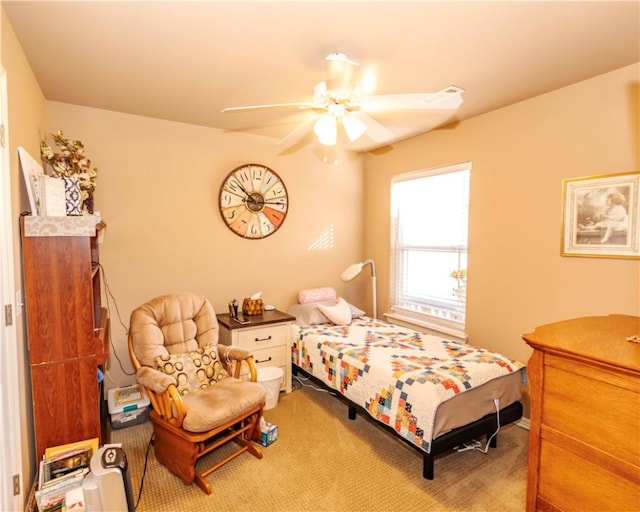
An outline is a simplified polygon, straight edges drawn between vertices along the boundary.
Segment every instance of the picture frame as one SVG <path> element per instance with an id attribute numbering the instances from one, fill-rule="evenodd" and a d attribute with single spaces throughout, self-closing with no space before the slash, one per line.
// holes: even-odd
<path id="1" fill-rule="evenodd" d="M 640 227 L 639 219 L 640 201 L 639 197 L 640 179 L 640 171 L 567 179 L 563 179 L 563 197 L 561 255 L 566 256 L 611 258 L 640 258 Z"/>
<path id="2" fill-rule="evenodd" d="M 42 215 L 41 206 L 41 195 L 40 186 L 44 172 L 42 165 L 31 156 L 22 146 L 17 148 L 19 157 L 20 165 L 22 169 L 31 210 L 32 216 Z"/>

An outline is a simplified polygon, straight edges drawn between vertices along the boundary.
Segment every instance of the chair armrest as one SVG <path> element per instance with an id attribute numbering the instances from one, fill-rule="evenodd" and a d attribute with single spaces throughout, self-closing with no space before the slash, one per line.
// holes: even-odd
<path id="1" fill-rule="evenodd" d="M 156 393 L 164 393 L 171 384 L 176 385 L 177 383 L 176 379 L 173 377 L 157 370 L 146 366 L 141 366 L 136 372 L 136 378 L 138 382 L 146 388 Z"/>
<path id="2" fill-rule="evenodd" d="M 181 397 L 177 390 L 176 386 L 177 382 L 175 378 L 157 370 L 146 366 L 140 366 L 136 372 L 136 379 L 147 391 L 153 409 L 161 416 L 175 426 L 182 426 L 186 411 Z"/>
<path id="3" fill-rule="evenodd" d="M 233 346 L 222 345 L 218 345 L 218 354 L 221 360 L 229 364 L 229 360 L 240 361 L 246 360 L 247 358 L 251 357 L 251 353 L 247 350 L 243 349 Z"/>
<path id="4" fill-rule="evenodd" d="M 221 360 L 226 366 L 228 373 L 239 379 L 242 373 L 241 368 L 243 363 L 247 365 L 251 376 L 250 380 L 255 383 L 257 379 L 257 369 L 251 353 L 248 351 L 234 346 L 218 345 L 218 354 Z"/>

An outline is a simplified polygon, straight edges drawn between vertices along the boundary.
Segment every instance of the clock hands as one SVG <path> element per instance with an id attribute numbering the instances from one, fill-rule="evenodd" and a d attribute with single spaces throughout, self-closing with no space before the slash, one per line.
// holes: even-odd
<path id="1" fill-rule="evenodd" d="M 253 203 L 255 203 L 256 202 L 252 195 L 251 195 L 247 192 L 239 181 L 237 181 L 238 186 L 243 193 L 247 196 L 243 201 L 247 201 Z"/>

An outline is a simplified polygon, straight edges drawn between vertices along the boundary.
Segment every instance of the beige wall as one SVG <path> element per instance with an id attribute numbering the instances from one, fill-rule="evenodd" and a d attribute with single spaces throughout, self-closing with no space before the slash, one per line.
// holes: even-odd
<path id="1" fill-rule="evenodd" d="M 389 181 L 394 174 L 469 160 L 473 162 L 471 189 L 471 227 L 468 296 L 468 332 L 473 342 L 525 361 L 530 353 L 519 336 L 540 324 L 579 315 L 617 313 L 639 314 L 639 260 L 568 258 L 559 256 L 562 178 L 638 170 L 638 64 L 396 145 L 389 151 L 368 155 L 363 161 L 342 155 L 338 166 L 323 165 L 310 147 L 289 155 L 278 155 L 274 141 L 260 137 L 45 101 L 3 12 L 2 21 L 2 64 L 8 73 L 13 210 L 16 216 L 29 207 L 14 148 L 22 144 L 36 157 L 43 132 L 63 129 L 68 137 L 81 139 L 100 172 L 95 204 L 108 224 L 101 259 L 114 301 L 110 299 L 113 349 L 123 364 L 111 358 L 108 387 L 133 381 L 125 345 L 129 312 L 137 305 L 156 294 L 187 289 L 207 294 L 218 311 L 225 311 L 227 300 L 263 290 L 265 300 L 285 310 L 301 288 L 331 285 L 353 302 L 370 311 L 368 279 L 362 276 L 350 284 L 341 283 L 338 276 L 347 265 L 368 257 L 377 261 L 379 313 L 388 310 L 389 222 Z M 216 206 L 219 185 L 226 174 L 239 164 L 255 161 L 276 169 L 288 186 L 291 207 L 281 231 L 262 241 L 244 241 L 224 227 Z M 26 482 L 33 474 L 30 390 L 26 379 L 21 390 L 24 417 L 23 443 Z M 22 360 L 21 374 L 27 378 L 26 359 Z M 16 230 L 16 263 L 20 261 Z M 21 269 L 17 267 L 16 282 L 21 283 Z M 26 350 L 22 326 L 19 338 Z"/>
<path id="2" fill-rule="evenodd" d="M 361 158 L 342 157 L 338 166 L 323 164 L 309 147 L 285 156 L 280 156 L 274 140 L 267 138 L 59 103 L 47 102 L 49 131 L 63 129 L 66 136 L 83 140 L 88 155 L 99 169 L 95 203 L 107 225 L 100 261 L 116 303 L 111 302 L 113 347 L 128 374 L 131 370 L 126 345 L 126 331 L 131 310 L 148 299 L 164 293 L 188 290 L 208 295 L 217 312 L 227 312 L 227 300 L 245 298 L 261 290 L 265 302 L 284 310 L 296 301 L 298 291 L 308 287 L 334 286 L 341 294 L 351 290 L 338 279 L 343 269 L 360 258 L 363 246 L 361 213 L 363 208 Z M 284 223 L 278 232 L 262 240 L 245 240 L 234 234 L 223 223 L 217 205 L 219 188 L 225 176 L 236 167 L 249 161 L 268 165 L 280 175 L 288 189 L 290 207 Z M 117 361 L 112 356 L 107 387 L 133 381 L 132 377 L 122 375 Z"/>
<path id="3" fill-rule="evenodd" d="M 525 362 L 531 353 L 520 336 L 538 325 L 573 317 L 614 313 L 640 315 L 640 260 L 560 257 L 562 179 L 639 170 L 639 68 L 637 64 L 463 122 L 450 128 L 435 131 L 398 144 L 390 151 L 367 156 L 365 162 L 365 255 L 378 263 L 379 309 L 383 312 L 389 308 L 389 180 L 396 174 L 466 161 L 473 162 L 470 197 L 469 273 L 467 299 L 467 330 L 471 342 L 501 352 Z"/>
<path id="4" fill-rule="evenodd" d="M 24 146 L 31 155 L 37 158 L 39 154 L 39 143 L 41 135 L 45 132 L 45 99 L 3 10 L 1 21 L 1 63 L 7 75 L 8 115 L 8 133 L 11 181 L 11 200 L 15 221 L 13 227 L 15 274 L 16 291 L 22 288 L 22 273 L 18 221 L 19 213 L 29 209 L 28 198 L 17 156 L 17 146 Z M 16 316 L 16 331 L 18 346 L 18 370 L 20 380 L 18 390 L 20 395 L 21 441 L 23 495 L 26 499 L 35 471 L 33 439 L 33 423 L 31 401 L 30 373 L 28 367 L 28 356 L 25 332 L 25 315 Z M 19 305 L 16 309 L 16 315 L 20 312 Z"/>

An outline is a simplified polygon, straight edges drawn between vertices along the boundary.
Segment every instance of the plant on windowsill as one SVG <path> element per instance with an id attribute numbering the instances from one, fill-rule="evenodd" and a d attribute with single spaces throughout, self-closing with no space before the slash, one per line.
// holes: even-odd
<path id="1" fill-rule="evenodd" d="M 466 301 L 466 285 L 467 273 L 466 269 L 459 269 L 451 272 L 449 277 L 456 279 L 456 286 L 453 290 L 453 294 L 461 301 Z"/>
<path id="2" fill-rule="evenodd" d="M 77 180 L 79 187 L 82 209 L 93 215 L 94 210 L 93 197 L 96 187 L 96 182 L 98 169 L 91 166 L 91 162 L 84 152 L 84 146 L 81 141 L 68 139 L 63 136 L 63 130 L 58 130 L 57 134 L 49 134 L 59 151 L 55 153 L 45 138 L 41 143 L 41 157 L 44 163 L 49 165 L 53 176 L 60 178 L 71 178 Z"/>

